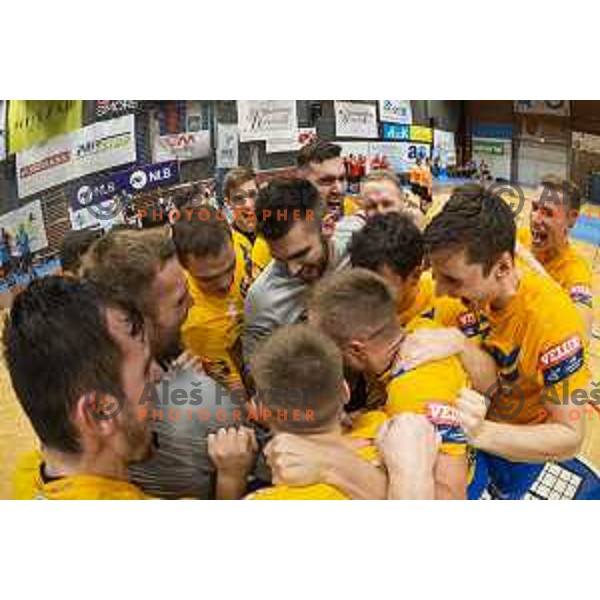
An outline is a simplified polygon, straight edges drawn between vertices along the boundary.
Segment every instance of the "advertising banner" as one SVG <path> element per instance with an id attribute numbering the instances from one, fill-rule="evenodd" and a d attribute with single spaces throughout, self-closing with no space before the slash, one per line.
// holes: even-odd
<path id="1" fill-rule="evenodd" d="M 183 161 L 201 159 L 210 156 L 211 152 L 211 144 L 210 131 L 205 130 L 193 132 L 184 132 L 173 134 L 162 135 L 154 137 L 153 154 L 153 162 L 161 162 L 169 160 L 176 160 Z"/>
<path id="2" fill-rule="evenodd" d="M 44 143 L 18 153 L 16 159 L 18 192 L 20 199 L 79 177 L 127 163 L 136 162 L 136 152 L 133 115 L 127 115 L 119 118 L 94 124 L 74 132 L 56 137 Z"/>
<path id="3" fill-rule="evenodd" d="M 374 105 L 351 102 L 335 101 L 334 104 L 336 127 L 336 135 L 339 137 L 378 138 L 378 132 L 376 108 Z"/>
<path id="4" fill-rule="evenodd" d="M 239 136 L 241 142 L 274 139 L 294 139 L 297 134 L 298 126 L 295 100 L 239 100 L 237 104 Z"/>
<path id="5" fill-rule="evenodd" d="M 14 243 L 18 235 L 27 235 L 31 252 L 36 252 L 47 247 L 48 243 L 43 219 L 43 215 L 40 201 L 36 200 L 8 213 L 0 216 L 0 228 L 8 232 Z"/>
<path id="6" fill-rule="evenodd" d="M 402 124 L 410 124 L 412 121 L 412 114 L 410 100 L 379 100 L 379 115 L 380 121 L 384 122 Z"/>
<path id="7" fill-rule="evenodd" d="M 8 104 L 8 128 L 9 140 L 8 144 L 10 153 L 16 153 L 60 135 L 82 128 L 82 101 L 78 100 L 10 100 Z"/>
<path id="8" fill-rule="evenodd" d="M 217 133 L 217 149 L 216 164 L 217 168 L 228 169 L 237 167 L 239 164 L 239 138 L 237 125 L 233 124 L 218 124 Z"/>

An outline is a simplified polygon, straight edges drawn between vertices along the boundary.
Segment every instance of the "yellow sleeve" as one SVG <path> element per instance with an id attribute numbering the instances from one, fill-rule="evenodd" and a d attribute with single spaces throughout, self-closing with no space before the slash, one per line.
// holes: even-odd
<path id="1" fill-rule="evenodd" d="M 593 276 L 590 267 L 582 257 L 575 253 L 575 259 L 569 266 L 569 273 L 568 271 L 566 290 L 573 302 L 578 305 L 582 305 L 592 309 L 593 305 L 593 293 L 592 289 L 593 281 Z"/>
<path id="2" fill-rule="evenodd" d="M 325 484 L 317 484 L 315 485 L 299 487 L 281 486 L 276 486 L 265 488 L 246 496 L 245 500 L 348 500 L 348 497 L 335 487 Z"/>
<path id="3" fill-rule="evenodd" d="M 181 331 L 182 340 L 185 348 L 200 359 L 206 372 L 212 377 L 227 387 L 242 385 L 242 378 L 229 350 L 226 332 L 213 327 L 208 327 L 204 321 L 201 308 L 194 306 L 190 309 Z"/>
<path id="4" fill-rule="evenodd" d="M 535 320 L 536 326 L 531 328 L 521 348 L 531 348 L 524 357 L 532 372 L 535 368 L 538 385 L 546 388 L 559 384 L 556 390 L 560 399 L 563 395 L 563 382 L 568 381 L 568 390 L 587 389 L 591 379 L 591 373 L 589 367 L 589 349 L 587 345 L 583 321 L 574 305 L 556 296 L 557 300 L 554 311 L 550 306 Z"/>
<path id="5" fill-rule="evenodd" d="M 466 439 L 458 424 L 458 419 L 455 405 L 459 391 L 467 385 L 467 377 L 457 358 L 453 357 L 428 363 L 409 371 L 396 373 L 387 386 L 388 397 L 385 411 L 389 417 L 406 412 L 426 415 L 436 427 L 442 438 L 441 451 L 450 454 L 464 454 L 466 450 Z"/>
<path id="6" fill-rule="evenodd" d="M 252 275 L 254 280 L 262 272 L 272 259 L 271 253 L 267 243 L 261 236 L 258 236 L 252 248 L 251 256 L 252 264 Z"/>

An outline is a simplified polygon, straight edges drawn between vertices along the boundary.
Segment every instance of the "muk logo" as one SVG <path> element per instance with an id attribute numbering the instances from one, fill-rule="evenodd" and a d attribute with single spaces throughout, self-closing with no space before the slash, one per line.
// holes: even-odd
<path id="1" fill-rule="evenodd" d="M 546 369 L 561 362 L 566 359 L 578 353 L 582 348 L 582 342 L 579 336 L 572 336 L 563 342 L 551 348 L 540 356 L 540 362 L 542 369 Z"/>
<path id="2" fill-rule="evenodd" d="M 85 185 L 79 188 L 77 192 L 77 199 L 80 205 L 84 207 L 91 205 L 95 201 L 109 197 L 115 194 L 117 190 L 115 184 L 111 182 L 110 182 L 96 186 Z"/>
<path id="3" fill-rule="evenodd" d="M 410 131 L 408 125 L 400 125 L 385 123 L 383 126 L 383 137 L 386 139 L 404 140 L 408 140 L 410 135 Z"/>
<path id="4" fill-rule="evenodd" d="M 471 327 L 477 325 L 478 320 L 475 314 L 471 312 L 460 314 L 459 319 L 459 323 L 460 327 Z"/>

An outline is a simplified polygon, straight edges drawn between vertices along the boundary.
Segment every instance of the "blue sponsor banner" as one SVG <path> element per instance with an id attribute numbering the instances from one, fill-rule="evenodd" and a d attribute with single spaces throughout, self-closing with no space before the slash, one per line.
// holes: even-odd
<path id="1" fill-rule="evenodd" d="M 111 199 L 119 193 L 124 192 L 131 194 L 135 194 L 175 184 L 180 181 L 179 165 L 177 161 L 168 161 L 147 165 L 135 166 L 123 171 L 94 177 L 73 187 L 70 196 L 70 207 L 75 211 L 94 206 Z"/>
<path id="2" fill-rule="evenodd" d="M 473 123 L 471 133 L 474 138 L 490 138 L 510 140 L 513 136 L 513 129 L 511 124 L 491 124 Z"/>
<path id="3" fill-rule="evenodd" d="M 387 123 L 383 123 L 382 134 L 383 139 L 389 140 L 393 140 L 406 141 L 410 139 L 410 125 Z"/>

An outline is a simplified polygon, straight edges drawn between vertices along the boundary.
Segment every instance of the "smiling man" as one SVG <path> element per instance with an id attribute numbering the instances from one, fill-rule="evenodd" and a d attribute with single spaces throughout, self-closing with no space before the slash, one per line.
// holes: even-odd
<path id="1" fill-rule="evenodd" d="M 325 274 L 349 267 L 348 246 L 353 232 L 361 229 L 365 222 L 365 217 L 360 214 L 340 220 L 332 237 L 325 236 L 321 228 L 323 207 L 318 190 L 312 183 L 303 179 L 275 180 L 260 192 L 257 204 L 258 231 L 266 240 L 274 259 L 250 287 L 246 304 L 246 321 L 243 336 L 244 356 L 247 364 L 258 342 L 269 335 L 281 325 L 297 323 L 305 319 L 306 313 L 305 297 L 309 288 Z"/>
<path id="2" fill-rule="evenodd" d="M 529 230 L 520 230 L 518 240 L 531 249 L 534 256 L 541 264 L 549 275 L 568 293 L 584 320 L 589 338 L 593 319 L 592 273 L 590 267 L 569 243 L 569 232 L 576 222 L 579 215 L 581 204 L 581 195 L 578 187 L 570 181 L 565 181 L 553 176 L 548 176 L 542 180 L 532 203 Z"/>
<path id="3" fill-rule="evenodd" d="M 204 208 L 194 211 L 189 211 L 173 226 L 173 238 L 179 259 L 186 271 L 187 284 L 192 298 L 192 305 L 181 329 L 183 343 L 188 350 L 200 358 L 207 373 L 232 391 L 240 392 L 244 391 L 240 334 L 242 329 L 244 310 L 244 301 L 251 279 L 251 248 L 247 240 L 240 234 L 231 230 L 219 212 L 211 208 Z"/>
<path id="4" fill-rule="evenodd" d="M 478 192 L 457 189 L 443 209 L 432 221 L 425 231 L 425 246 L 429 255 L 436 284 L 436 293 L 462 299 L 485 314 L 489 321 L 489 330 L 483 334 L 483 347 L 495 361 L 498 383 L 484 389 L 475 385 L 485 397 L 471 390 L 466 391 L 458 403 L 461 422 L 471 444 L 486 456 L 494 493 L 499 497 L 520 498 L 535 486 L 538 477 L 543 479 L 546 468 L 552 470 L 553 461 L 569 459 L 577 454 L 583 439 L 585 422 L 584 405 L 589 392 L 590 378 L 583 322 L 566 294 L 549 279 L 529 270 L 521 270 L 515 264 L 516 229 L 511 209 L 501 198 L 482 189 Z M 441 343 L 450 349 L 455 339 L 455 352 L 463 347 L 464 341 L 457 330 Z M 590 478 L 594 494 L 598 494 L 597 478 Z M 432 338 L 429 343 L 430 350 L 436 343 Z"/>

